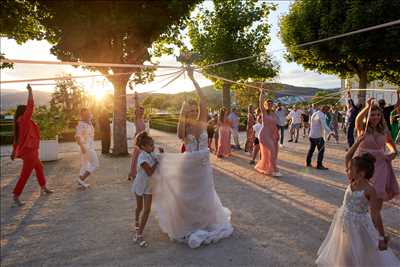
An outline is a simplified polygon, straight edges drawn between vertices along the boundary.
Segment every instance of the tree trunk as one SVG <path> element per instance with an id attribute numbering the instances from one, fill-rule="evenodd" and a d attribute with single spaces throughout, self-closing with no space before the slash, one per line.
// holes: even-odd
<path id="1" fill-rule="evenodd" d="M 112 78 L 112 82 L 114 87 L 114 103 L 113 126 L 113 145 L 112 154 L 116 156 L 121 156 L 128 155 L 127 143 L 126 120 L 126 114 L 127 110 L 126 101 L 126 86 L 128 78 L 122 76 L 118 77 L 119 76 Z"/>
<path id="2" fill-rule="evenodd" d="M 224 82 L 223 87 L 223 106 L 227 108 L 231 108 L 231 99 L 230 88 L 230 84 L 226 82 Z"/>
<path id="3" fill-rule="evenodd" d="M 367 88 L 368 80 L 368 73 L 367 71 L 363 71 L 357 74 L 359 79 L 359 89 L 365 89 Z M 365 106 L 366 100 L 366 91 L 358 91 L 358 95 L 357 93 L 358 98 L 358 102 L 360 105 L 360 103 L 364 105 L 362 106 Z"/>

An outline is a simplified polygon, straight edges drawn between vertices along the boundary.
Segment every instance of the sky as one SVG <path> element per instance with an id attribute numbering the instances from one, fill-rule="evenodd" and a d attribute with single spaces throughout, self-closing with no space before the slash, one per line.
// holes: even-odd
<path id="1" fill-rule="evenodd" d="M 272 54 L 275 61 L 279 62 L 280 66 L 280 74 L 274 79 L 278 82 L 299 86 L 326 88 L 335 88 L 340 87 L 340 79 L 332 75 L 325 75 L 310 71 L 305 71 L 301 66 L 294 63 L 288 63 L 284 58 L 284 46 L 278 37 L 280 16 L 288 12 L 291 1 L 274 1 L 278 8 L 270 14 L 269 21 L 271 28 L 271 40 L 268 49 Z M 5 69 L 1 70 L 1 81 L 58 77 L 68 73 L 72 75 L 83 75 L 100 74 L 98 73 L 89 71 L 64 65 L 41 65 L 15 64 L 14 69 Z M 29 41 L 19 46 L 13 39 L 0 38 L 1 52 L 5 54 L 7 58 L 15 59 L 57 61 L 56 57 L 50 53 L 51 45 L 46 41 Z M 158 92 L 173 93 L 193 90 L 193 86 L 190 80 L 183 75 L 171 83 L 167 85 L 167 83 L 176 76 L 165 76 L 157 78 L 153 82 L 143 85 L 139 85 L 135 88 L 140 92 Z M 77 82 L 81 84 L 88 93 L 101 97 L 105 92 L 112 92 L 112 85 L 103 77 L 77 79 Z M 52 91 L 54 87 L 54 81 L 44 81 L 42 82 L 34 82 L 41 84 L 34 86 L 35 90 Z M 161 65 L 173 65 L 180 66 L 173 56 L 164 56 L 159 59 Z M 23 89 L 26 83 L 10 83 L 8 84 L 1 84 L 1 90 L 10 89 Z M 201 86 L 211 85 L 213 83 L 200 74 L 196 74 L 195 77 Z M 165 74 L 173 72 L 175 70 L 167 69 L 161 69 L 156 71 L 156 75 Z"/>

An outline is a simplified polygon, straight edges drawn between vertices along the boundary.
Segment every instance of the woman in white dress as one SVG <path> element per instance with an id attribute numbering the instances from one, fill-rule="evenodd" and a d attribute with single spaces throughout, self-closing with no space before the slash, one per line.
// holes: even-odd
<path id="1" fill-rule="evenodd" d="M 223 206 L 215 190 L 213 173 L 209 157 L 207 129 L 207 101 L 198 84 L 194 79 L 192 69 L 188 69 L 188 74 L 194 85 L 200 100 L 199 111 L 195 102 L 183 103 L 178 129 L 178 137 L 183 140 L 186 148 L 185 153 L 166 153 L 161 156 L 158 171 L 155 175 L 156 183 L 154 194 L 154 207 L 161 228 L 171 239 L 186 243 L 192 248 L 196 248 L 204 244 L 209 244 L 231 235 L 233 230 L 230 220 L 230 211 Z"/>

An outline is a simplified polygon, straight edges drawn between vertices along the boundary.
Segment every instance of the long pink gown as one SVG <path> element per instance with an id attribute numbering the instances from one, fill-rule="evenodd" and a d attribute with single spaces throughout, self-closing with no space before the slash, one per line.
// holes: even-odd
<path id="1" fill-rule="evenodd" d="M 217 155 L 221 157 L 226 157 L 231 155 L 231 147 L 230 143 L 231 137 L 231 128 L 229 123 L 227 122 L 223 122 L 219 127 L 219 135 L 218 148 Z"/>
<path id="2" fill-rule="evenodd" d="M 367 152 L 374 156 L 376 160 L 375 165 L 375 171 L 373 176 L 371 180 L 378 195 L 378 197 L 386 201 L 390 200 L 399 194 L 399 186 L 395 176 L 391 161 L 385 153 L 384 149 L 387 139 L 385 135 L 381 134 L 374 136 L 374 135 L 366 133 L 365 138 L 360 145 L 356 154 L 356 155 L 360 155 Z"/>
<path id="3" fill-rule="evenodd" d="M 132 158 L 130 172 L 130 177 L 135 178 L 137 170 L 137 160 L 140 153 L 140 148 L 135 145 L 132 153 Z M 135 130 L 136 128 L 135 139 L 138 134 L 146 129 L 144 120 L 142 119 L 140 119 L 135 121 Z"/>
<path id="4" fill-rule="evenodd" d="M 273 172 L 278 172 L 277 162 L 278 152 L 278 147 L 279 135 L 277 127 L 277 120 L 274 113 L 268 114 L 266 112 L 262 114 L 262 128 L 259 135 L 260 148 L 261 154 L 261 159 L 254 168 L 259 172 L 270 176 Z"/>

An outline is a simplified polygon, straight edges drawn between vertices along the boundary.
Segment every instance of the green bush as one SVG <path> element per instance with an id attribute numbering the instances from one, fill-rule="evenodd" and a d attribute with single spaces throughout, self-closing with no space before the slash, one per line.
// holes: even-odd
<path id="1" fill-rule="evenodd" d="M 62 133 L 66 126 L 66 119 L 65 114 L 61 113 L 58 108 L 48 108 L 45 106 L 41 106 L 36 108 L 33 115 L 33 119 L 38 125 L 40 129 L 41 135 L 41 140 L 49 140 L 54 139 L 58 135 Z"/>

